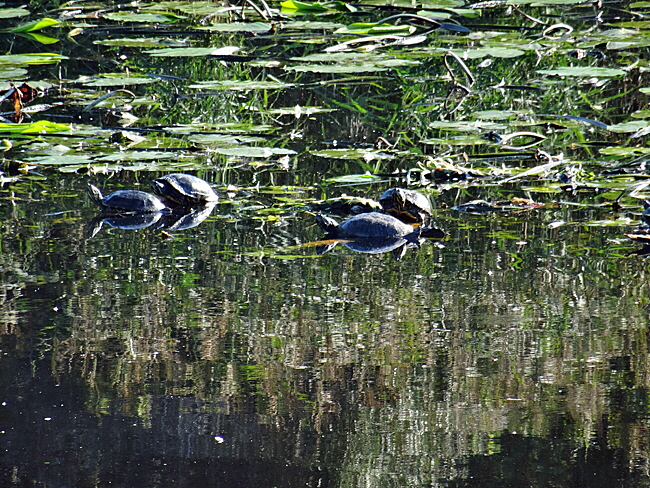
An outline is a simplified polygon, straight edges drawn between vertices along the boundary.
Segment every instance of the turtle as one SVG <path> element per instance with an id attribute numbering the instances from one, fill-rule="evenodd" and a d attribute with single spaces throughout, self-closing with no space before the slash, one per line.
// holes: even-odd
<path id="1" fill-rule="evenodd" d="M 318 225 L 329 234 L 341 238 L 387 238 L 394 237 L 419 236 L 420 231 L 390 215 L 376 212 L 359 214 L 349 218 L 340 224 L 333 218 L 318 214 L 315 218 Z"/>
<path id="2" fill-rule="evenodd" d="M 93 202 L 99 205 L 104 212 L 119 213 L 129 212 L 136 213 L 149 213 L 162 212 L 169 209 L 158 197 L 143 191 L 135 190 L 119 190 L 104 198 L 100 189 L 89 182 L 87 186 L 88 195 Z"/>
<path id="3" fill-rule="evenodd" d="M 424 195 L 416 191 L 400 188 L 391 188 L 383 193 L 380 198 L 379 202 L 384 212 L 389 214 L 407 223 L 427 223 L 431 217 L 432 209 L 429 199 Z"/>
<path id="4" fill-rule="evenodd" d="M 381 210 L 381 207 L 379 203 L 373 200 L 361 197 L 349 196 L 344 194 L 342 196 L 314 202 L 311 204 L 312 210 L 321 211 L 338 215 L 343 215 L 358 214 Z"/>
<path id="5" fill-rule="evenodd" d="M 190 205 L 199 203 L 214 202 L 218 201 L 218 196 L 206 181 L 193 175 L 178 173 L 163 176 L 152 181 L 153 192 L 172 204 L 181 205 Z"/>

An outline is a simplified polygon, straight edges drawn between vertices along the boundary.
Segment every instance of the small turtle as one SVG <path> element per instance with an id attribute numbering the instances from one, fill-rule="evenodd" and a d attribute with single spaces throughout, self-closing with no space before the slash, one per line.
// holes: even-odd
<path id="1" fill-rule="evenodd" d="M 316 215 L 316 221 L 319 226 L 329 234 L 341 238 L 381 238 L 413 236 L 419 236 L 420 231 L 390 215 L 379 213 L 363 213 L 352 217 L 339 224 L 337 221 L 329 217 L 321 215 Z"/>
<path id="2" fill-rule="evenodd" d="M 218 196 L 207 182 L 196 176 L 178 173 L 174 173 L 155 179 L 152 183 L 154 193 L 177 205 L 188 205 L 209 202 L 217 202 Z"/>
<path id="3" fill-rule="evenodd" d="M 385 212 L 407 223 L 425 223 L 429 221 L 432 211 L 431 204 L 428 198 L 423 194 L 413 190 L 398 188 L 393 188 L 384 192 L 380 198 L 379 202 Z"/>
<path id="4" fill-rule="evenodd" d="M 135 190 L 119 190 L 104 198 L 100 189 L 92 184 L 88 183 L 87 189 L 90 199 L 95 203 L 99 205 L 104 212 L 121 213 L 127 212 L 138 213 L 148 213 L 161 212 L 167 209 L 166 205 L 157 197 L 146 192 Z"/>
<path id="5" fill-rule="evenodd" d="M 316 211 L 322 211 L 339 215 L 359 214 L 369 212 L 380 210 L 381 208 L 380 204 L 373 200 L 361 197 L 349 196 L 344 194 L 342 196 L 314 202 L 311 205 L 312 209 Z"/>

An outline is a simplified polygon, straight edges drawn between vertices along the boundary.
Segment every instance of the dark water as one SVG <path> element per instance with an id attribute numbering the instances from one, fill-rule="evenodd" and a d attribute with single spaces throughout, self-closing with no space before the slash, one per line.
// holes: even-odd
<path id="1" fill-rule="evenodd" d="M 356 253 L 342 246 L 320 257 L 312 247 L 293 247 L 322 237 L 309 215 L 299 213 L 278 225 L 230 218 L 236 203 L 219 204 L 203 224 L 166 238 L 159 231 L 104 228 L 91 239 L 85 234 L 96 209 L 83 194 L 83 179 L 48 181 L 38 185 L 10 184 L 3 191 L 2 222 L 2 375 L 3 485 L 8 486 L 425 486 L 645 486 L 645 427 L 647 420 L 647 311 L 646 260 L 623 257 L 618 239 L 625 228 L 584 226 L 579 222 L 603 217 L 579 210 L 555 209 L 475 216 L 439 208 L 433 217 L 449 236 L 406 251 L 404 258 Z M 550 220 L 575 223 L 549 230 Z M 447 193 L 435 203 L 444 208 Z"/>
<path id="2" fill-rule="evenodd" d="M 288 17 L 277 33 L 190 32 L 215 6 L 168 2 L 153 6 L 188 16 L 162 33 L 160 26 L 107 18 L 117 12 L 148 13 L 146 6 L 31 5 L 32 17 L 53 16 L 67 22 L 55 32 L 61 43 L 44 46 L 17 36 L 0 38 L 7 53 L 55 52 L 70 57 L 58 64 L 21 65 L 24 73 L 0 71 L 9 80 L 45 86 L 36 102 L 52 106 L 25 119 L 70 124 L 68 131 L 20 136 L 2 125 L 3 152 L 0 199 L 0 486 L 14 487 L 462 487 L 622 487 L 650 485 L 648 260 L 638 253 L 642 246 L 623 237 L 639 224 L 643 195 L 626 196 L 645 177 L 647 136 L 628 137 L 639 127 L 617 133 L 613 124 L 647 118 L 647 46 L 638 40 L 647 33 L 643 25 L 616 26 L 634 6 L 521 7 L 548 22 L 567 21 L 577 30 L 570 38 L 544 37 L 540 26 L 516 32 L 524 20 L 507 7 L 458 21 L 473 28 L 472 36 L 435 32 L 426 43 L 395 47 L 387 70 L 291 71 L 297 65 L 349 66 L 345 56 L 307 61 L 303 57 L 350 38 L 326 23 L 296 27 Z M 394 185 L 418 188 L 433 200 L 433 223 L 448 234 L 396 255 L 359 253 L 341 244 L 323 255 L 317 250 L 324 233 L 315 225 L 312 202 L 344 193 L 373 198 Z M 152 178 L 177 170 L 200 175 L 214 186 L 222 199 L 200 225 L 180 230 L 169 216 L 128 222 L 105 219 L 85 194 L 88 181 L 105 190 L 148 189 Z M 171 58 L 151 56 L 132 39 L 162 42 L 188 37 L 194 47 L 241 45 L 243 61 L 190 55 Z M 464 59 L 478 79 L 470 97 L 455 99 L 442 56 L 456 46 L 475 56 Z M 543 153 L 510 151 L 482 137 L 491 129 L 501 132 L 543 131 Z M 542 207 L 469 214 L 452 208 L 476 199 L 509 200 L 512 196 L 534 200 Z M 432 182 L 417 172 L 446 164 L 470 166 L 490 176 Z M 614 79 L 596 72 L 562 80 L 535 71 L 569 66 L 626 69 Z M 149 74 L 181 77 L 145 84 L 90 85 L 85 77 L 142 76 Z M 306 22 L 365 22 L 367 15 L 327 14 L 308 17 Z M 82 111 L 92 101 L 122 86 L 135 92 L 94 109 Z M 356 47 L 343 53 L 357 65 L 388 60 Z M 519 167 L 531 169 L 548 161 L 562 165 L 525 178 L 505 181 Z M 607 51 L 607 58 L 578 61 L 568 55 L 575 47 Z M 287 88 L 241 88 L 240 82 L 296 83 Z M 208 80 L 233 82 L 235 89 L 191 87 Z M 516 54 L 479 54 L 482 48 L 522 49 Z M 384 152 L 372 149 L 380 136 L 397 146 Z M 558 183 L 562 172 L 574 174 L 573 186 Z M 371 185 L 360 177 L 367 172 L 379 175 Z M 502 81 L 519 89 L 494 89 Z M 576 123 L 559 115 L 590 118 Z M 611 204 L 622 193 L 620 210 Z"/>

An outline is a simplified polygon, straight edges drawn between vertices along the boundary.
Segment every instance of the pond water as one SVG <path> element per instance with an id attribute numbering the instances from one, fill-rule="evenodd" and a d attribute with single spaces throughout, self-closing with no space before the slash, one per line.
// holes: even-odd
<path id="1" fill-rule="evenodd" d="M 84 3 L 0 7 L 8 28 L 49 16 L 60 22 L 28 32 L 4 33 L 0 72 L 5 80 L 38 88 L 40 94 L 14 114 L 11 96 L 3 102 L 4 163 L 0 191 L 0 418 L 2 487 L 241 486 L 399 487 L 650 486 L 649 405 L 649 298 L 647 249 L 624 234 L 639 235 L 646 179 L 647 121 L 648 6 L 644 2 L 554 7 L 543 2 L 509 7 L 496 2 L 474 7 L 451 1 L 444 6 L 347 6 L 343 4 L 246 5 L 245 13 L 209 2 L 167 2 L 121 6 Z M 324 233 L 315 223 L 314 212 L 345 219 L 320 201 L 345 194 L 375 199 L 392 186 L 418 189 L 433 202 L 432 223 L 447 235 L 398 252 L 361 253 L 342 243 L 322 254 Z M 85 193 L 89 181 L 107 193 L 128 189 L 149 190 L 152 179 L 173 172 L 194 173 L 212 184 L 221 200 L 190 227 L 165 217 L 124 221 L 102 214 Z M 387 34 L 352 25 L 405 13 L 430 16 L 437 22 L 401 18 Z"/>

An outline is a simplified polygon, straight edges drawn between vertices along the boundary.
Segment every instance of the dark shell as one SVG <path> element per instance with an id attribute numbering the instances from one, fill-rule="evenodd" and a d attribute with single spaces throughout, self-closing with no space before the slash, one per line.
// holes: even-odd
<path id="1" fill-rule="evenodd" d="M 148 213 L 153 212 L 161 212 L 167 208 L 163 202 L 155 196 L 145 192 L 137 190 L 123 190 L 117 191 L 103 198 L 101 191 L 94 185 L 88 183 L 88 193 L 91 200 L 101 206 L 104 211 L 117 213 L 122 212 Z"/>
<path id="2" fill-rule="evenodd" d="M 317 211 L 331 213 L 338 215 L 345 215 L 365 213 L 380 210 L 381 208 L 380 204 L 373 200 L 365 198 L 343 195 L 342 196 L 315 202 L 311 204 L 312 210 Z"/>
<path id="3" fill-rule="evenodd" d="M 152 182 L 154 193 L 175 203 L 181 205 L 210 202 L 217 202 L 218 196 L 207 182 L 195 176 L 191 175 L 177 173 L 167 175 L 157 179 Z"/>
<path id="4" fill-rule="evenodd" d="M 364 213 L 352 217 L 339 224 L 333 219 L 317 214 L 316 219 L 319 226 L 329 233 L 341 237 L 374 238 L 401 237 L 418 232 L 411 226 L 402 222 L 394 217 L 390 215 L 378 213 Z"/>
<path id="5" fill-rule="evenodd" d="M 392 215 L 405 222 L 412 223 L 420 223 L 427 222 L 431 216 L 432 210 L 431 204 L 428 198 L 424 195 L 416 191 L 399 188 L 393 188 L 384 192 L 379 201 L 384 211 Z"/>

